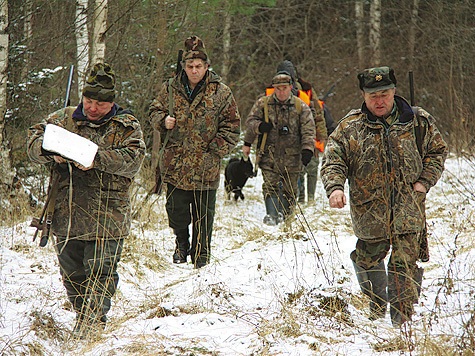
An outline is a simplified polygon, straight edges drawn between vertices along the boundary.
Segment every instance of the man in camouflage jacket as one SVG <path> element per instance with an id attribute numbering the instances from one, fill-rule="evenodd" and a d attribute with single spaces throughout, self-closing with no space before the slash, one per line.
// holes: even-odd
<path id="1" fill-rule="evenodd" d="M 394 326 L 399 326 L 412 317 L 413 303 L 417 303 L 422 281 L 422 268 L 418 267 L 416 262 L 419 256 L 421 239 L 425 238 L 425 197 L 430 188 L 435 185 L 442 173 L 448 150 L 447 146 L 435 124 L 434 118 L 421 108 L 411 108 L 403 98 L 395 95 L 396 80 L 393 70 L 387 67 L 379 67 L 366 70 L 358 75 L 359 83 L 365 101 L 360 109 L 352 111 L 344 117 L 336 129 L 329 137 L 323 157 L 321 175 L 331 208 L 341 208 L 347 203 L 343 191 L 346 178 L 349 183 L 350 208 L 354 231 L 358 239 L 355 250 L 350 254 L 362 291 L 370 297 L 370 319 L 384 317 L 389 297 L 391 319 Z M 388 264 L 388 275 L 385 270 L 384 259 L 392 246 L 392 251 Z"/>
<path id="2" fill-rule="evenodd" d="M 108 64 L 98 63 L 93 67 L 84 87 L 82 103 L 77 107 L 68 107 L 50 114 L 46 120 L 29 128 L 28 155 L 32 161 L 51 167 L 52 176 L 57 175 L 59 180 L 51 229 L 56 238 L 55 248 L 57 252 L 63 280 L 68 296 L 77 314 L 77 321 L 73 332 L 74 336 L 83 338 L 90 332 L 100 331 L 105 325 L 107 313 L 111 305 L 111 299 L 115 292 L 118 282 L 117 264 L 120 259 L 124 239 L 129 234 L 131 219 L 129 189 L 133 179 L 141 167 L 145 151 L 145 146 L 139 121 L 135 118 L 129 110 L 124 110 L 114 103 L 115 91 L 115 74 Z M 66 128 L 98 145 L 98 149 L 91 167 L 86 167 L 44 150 L 42 146 L 46 124 L 54 124 Z"/>
<path id="3" fill-rule="evenodd" d="M 173 263 L 187 263 L 187 254 L 196 268 L 201 268 L 210 262 L 210 248 L 215 210 L 216 192 L 219 185 L 221 159 L 232 150 L 239 140 L 240 128 L 240 118 L 237 106 L 231 90 L 221 80 L 219 76 L 209 70 L 209 59 L 202 40 L 195 36 L 185 40 L 185 49 L 183 55 L 183 70 L 170 80 L 164 83 L 159 94 L 150 107 L 150 118 L 154 128 L 160 132 L 162 144 L 159 160 L 162 181 L 166 184 L 167 196 L 166 208 L 170 226 L 176 235 L 176 248 L 173 257 Z M 192 222 L 192 241 L 190 250 L 189 235 L 189 226 Z M 170 88 L 172 92 L 172 112 L 170 112 Z"/>
<path id="4" fill-rule="evenodd" d="M 298 178 L 303 165 L 308 165 L 314 153 L 315 141 L 315 123 L 309 106 L 300 99 L 291 94 L 292 86 L 290 73 L 284 72 L 278 72 L 274 77 L 272 83 L 276 90 L 270 95 L 259 98 L 252 108 L 246 121 L 246 134 L 244 139 L 243 154 L 247 157 L 250 153 L 250 148 L 255 139 L 259 136 L 258 145 L 258 155 L 265 136 L 265 146 L 259 159 L 259 166 L 262 172 L 264 181 L 263 186 L 263 192 L 266 209 L 265 223 L 269 225 L 275 225 L 290 214 L 298 193 Z M 265 113 L 268 109 L 268 122 L 266 122 Z"/>

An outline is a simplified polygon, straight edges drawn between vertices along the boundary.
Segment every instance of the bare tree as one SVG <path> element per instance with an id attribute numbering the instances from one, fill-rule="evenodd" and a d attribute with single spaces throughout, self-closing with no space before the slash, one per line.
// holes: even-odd
<path id="1" fill-rule="evenodd" d="M 85 81 L 86 72 L 88 68 L 89 60 L 88 32 L 87 23 L 87 12 L 88 0 L 77 0 L 76 13 L 76 36 L 77 48 L 76 52 L 77 62 L 78 88 L 78 92 L 79 100 L 81 100 L 82 93 L 82 89 Z"/>
<path id="2" fill-rule="evenodd" d="M 15 173 L 13 169 L 8 147 L 8 143 L 5 137 L 5 120 L 7 105 L 7 87 L 8 75 L 7 71 L 8 59 L 9 37 L 8 33 L 6 31 L 8 24 L 8 0 L 4 0 L 0 2 L 0 160 L 0 175 L 1 183 L 5 184 L 9 186 L 12 184 Z"/>
<path id="3" fill-rule="evenodd" d="M 381 35 L 380 31 L 381 23 L 381 0 L 372 0 L 370 8 L 370 25 L 369 42 L 372 53 L 372 66 L 379 66 L 381 62 L 381 56 L 380 43 Z"/>
<path id="4" fill-rule="evenodd" d="M 419 0 L 413 0 L 413 6 L 411 14 L 411 24 L 409 34 L 409 68 L 413 69 L 414 63 L 414 56 L 416 44 L 416 37 L 417 23 L 419 8 Z"/>
<path id="5" fill-rule="evenodd" d="M 225 83 L 228 79 L 229 68 L 230 62 L 230 55 L 231 35 L 230 31 L 231 27 L 231 8 L 230 0 L 226 0 L 224 8 L 224 16 L 223 39 L 223 52 L 222 71 L 221 75 Z"/>
<path id="6" fill-rule="evenodd" d="M 105 39 L 105 32 L 107 27 L 106 23 L 107 17 L 107 0 L 96 0 L 94 9 L 93 34 L 91 44 L 92 51 L 91 56 L 91 63 L 103 62 L 105 59 L 105 52 L 106 48 Z"/>
<path id="7" fill-rule="evenodd" d="M 365 41 L 364 40 L 364 21 L 363 23 L 364 15 L 364 0 L 355 0 L 355 7 L 356 29 L 356 36 L 357 46 L 358 60 L 359 68 L 361 69 L 365 67 L 364 54 Z"/>

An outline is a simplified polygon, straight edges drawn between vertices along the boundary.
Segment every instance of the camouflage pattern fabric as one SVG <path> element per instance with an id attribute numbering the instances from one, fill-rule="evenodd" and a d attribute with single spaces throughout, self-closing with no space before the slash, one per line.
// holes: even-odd
<path id="1" fill-rule="evenodd" d="M 199 37 L 195 36 L 191 36 L 185 40 L 185 47 L 182 59 L 184 61 L 197 58 L 201 59 L 206 62 L 208 61 L 208 55 L 203 42 Z"/>
<path id="2" fill-rule="evenodd" d="M 302 100 L 301 104 L 302 110 L 300 116 L 296 113 L 295 100 L 301 100 L 292 95 L 285 103 L 279 103 L 274 93 L 267 97 L 262 97 L 258 99 L 252 108 L 246 121 L 246 131 L 244 142 L 252 143 L 260 135 L 259 128 L 260 123 L 264 121 L 264 108 L 265 100 L 268 100 L 269 117 L 269 121 L 274 126 L 268 134 L 264 152 L 260 162 L 261 169 L 269 169 L 282 175 L 286 172 L 292 173 L 301 171 L 303 166 L 301 160 L 301 151 L 306 148 L 314 153 L 315 143 L 315 123 L 310 109 Z"/>
<path id="3" fill-rule="evenodd" d="M 428 190 L 436 184 L 443 171 L 448 148 L 435 124 L 434 119 L 425 111 L 420 108 L 418 116 L 424 116 L 425 120 L 416 119 L 411 108 L 403 98 L 395 96 L 397 106 L 398 118 L 394 124 L 387 127 L 379 120 L 370 119 L 363 104 L 363 110 L 353 110 L 342 120 L 336 129 L 329 137 L 322 160 L 321 177 L 328 197 L 336 189 L 344 190 L 345 180 L 349 181 L 350 209 L 355 235 L 361 240 L 379 240 L 395 235 L 422 231 L 425 225 L 425 193 L 413 192 L 413 184 L 420 181 Z M 423 152 L 419 155 L 414 132 L 414 126 L 419 124 L 427 126 L 423 140 Z"/>
<path id="4" fill-rule="evenodd" d="M 73 165 L 54 163 L 53 155 L 44 155 L 41 148 L 45 126 L 48 122 L 66 128 L 66 121 L 71 119 L 62 108 L 48 116 L 46 120 L 29 128 L 28 155 L 31 160 L 37 163 L 51 166 L 60 174 L 59 187 L 54 212 L 52 228 L 53 233 L 58 236 L 67 236 L 82 240 L 89 240 L 127 237 L 130 229 L 131 219 L 129 189 L 133 179 L 141 167 L 145 152 L 145 145 L 139 121 L 133 115 L 122 112 L 117 106 L 116 115 L 98 124 L 87 120 L 78 120 L 74 119 L 73 132 L 94 142 L 99 146 L 92 169 L 85 171 L 80 170 Z M 72 196 L 71 202 L 69 196 L 70 192 Z M 67 108 L 68 111 L 75 108 Z"/>
<path id="5" fill-rule="evenodd" d="M 358 239 L 355 250 L 354 262 L 361 267 L 368 270 L 378 265 L 386 256 L 392 245 L 392 250 L 388 266 L 394 266 L 399 269 L 404 270 L 412 270 L 416 263 L 419 251 L 419 238 L 420 234 L 416 233 L 410 233 L 406 234 L 393 235 L 390 239 L 385 239 L 378 241 L 366 241 Z"/>
<path id="6" fill-rule="evenodd" d="M 163 183 L 169 183 L 182 190 L 204 190 L 217 189 L 219 185 L 221 159 L 231 151 L 239 141 L 240 127 L 240 117 L 236 103 L 231 91 L 214 72 L 208 72 L 206 82 L 192 102 L 188 102 L 188 97 L 183 83 L 179 80 L 180 76 L 173 78 L 171 84 L 173 89 L 174 111 L 171 115 L 176 119 L 175 127 L 171 130 L 168 142 L 164 148 L 160 161 L 160 167 Z M 165 119 L 168 114 L 168 82 L 165 83 L 150 108 L 150 118 L 155 129 L 160 130 L 162 141 L 166 136 Z"/>
<path id="7" fill-rule="evenodd" d="M 93 67 L 87 79 L 83 89 L 83 95 L 88 98 L 100 101 L 107 102 L 113 102 L 115 97 L 115 74 L 110 65 L 101 63 L 96 63 Z"/>

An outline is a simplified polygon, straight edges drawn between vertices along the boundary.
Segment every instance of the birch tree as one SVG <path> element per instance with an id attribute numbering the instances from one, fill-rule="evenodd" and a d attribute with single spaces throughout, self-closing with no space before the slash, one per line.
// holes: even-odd
<path id="1" fill-rule="evenodd" d="M 76 34 L 76 41 L 77 45 L 76 50 L 77 64 L 78 86 L 78 91 L 79 101 L 81 101 L 82 95 L 82 91 L 85 80 L 86 74 L 88 67 L 89 52 L 88 41 L 87 14 L 88 0 L 77 0 L 76 11 L 76 26 L 75 30 Z"/>
<path id="2" fill-rule="evenodd" d="M 5 120 L 7 104 L 7 85 L 8 75 L 7 71 L 8 59 L 8 55 L 9 37 L 6 31 L 8 24 L 8 4 L 7 0 L 1 0 L 0 5 L 0 178 L 2 183 L 11 186 L 15 173 L 13 169 L 8 147 L 8 142 L 5 136 Z"/>
<path id="3" fill-rule="evenodd" d="M 372 61 L 371 66 L 379 66 L 381 62 L 381 54 L 380 45 L 381 35 L 380 31 L 381 23 L 381 0 L 372 0 L 370 7 L 370 24 L 369 43 L 372 55 L 371 59 Z"/>
<path id="4" fill-rule="evenodd" d="M 357 47 L 358 59 L 359 69 L 363 69 L 365 67 L 364 54 L 365 41 L 364 40 L 364 21 L 363 23 L 364 15 L 364 0 L 355 0 L 355 7 L 356 29 L 356 37 Z"/>
<path id="5" fill-rule="evenodd" d="M 105 42 L 105 32 L 107 28 L 107 0 L 96 0 L 95 3 L 93 19 L 93 26 L 91 46 L 92 50 L 91 57 L 91 63 L 94 64 L 98 62 L 104 62 L 105 58 L 105 51 L 106 47 Z"/>

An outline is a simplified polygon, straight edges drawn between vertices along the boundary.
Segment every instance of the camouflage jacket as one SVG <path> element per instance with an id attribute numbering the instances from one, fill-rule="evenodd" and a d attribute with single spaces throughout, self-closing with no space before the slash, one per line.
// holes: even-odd
<path id="1" fill-rule="evenodd" d="M 50 114 L 46 120 L 29 128 L 28 155 L 33 162 L 50 166 L 59 176 L 59 185 L 53 218 L 52 231 L 57 236 L 67 236 L 72 237 L 83 240 L 94 240 L 100 238 L 122 238 L 128 235 L 131 223 L 131 219 L 129 189 L 133 179 L 141 167 L 145 152 L 145 146 L 139 121 L 127 110 L 123 110 L 114 104 L 115 114 L 101 123 L 94 123 L 82 117 L 82 105 L 73 113 L 73 118 L 62 109 Z M 92 170 L 82 171 L 71 164 L 69 168 L 67 163 L 61 164 L 54 163 L 53 155 L 45 155 L 42 146 L 44 130 L 47 123 L 52 123 L 62 127 L 70 128 L 68 120 L 73 122 L 71 131 L 94 142 L 99 146 Z M 66 111 L 71 112 L 75 109 L 71 107 Z"/>
<path id="2" fill-rule="evenodd" d="M 416 117 L 408 103 L 401 97 L 396 96 L 398 119 L 390 126 L 371 115 L 364 104 L 361 110 L 353 110 L 343 118 L 334 132 L 330 135 L 323 155 L 321 172 L 322 180 L 328 197 L 336 189 L 343 190 L 346 178 L 349 182 L 350 208 L 354 232 L 359 239 L 368 240 L 376 240 L 398 234 L 422 231 L 425 223 L 425 193 L 413 192 L 413 184 L 420 181 L 428 190 L 436 184 L 443 171 L 448 148 L 435 124 L 434 119 L 424 110 L 419 108 Z M 415 134 L 417 125 L 423 125 L 425 134 L 421 141 L 422 153 L 419 152 Z"/>
<path id="3" fill-rule="evenodd" d="M 177 76 L 171 79 L 170 85 L 173 91 L 173 112 L 169 115 L 176 118 L 175 127 L 169 132 L 169 139 L 163 148 L 168 130 L 165 127 L 165 120 L 169 110 L 169 102 L 168 81 L 164 83 L 157 97 L 150 107 L 150 118 L 155 129 L 159 130 L 162 142 L 161 146 L 163 150 L 160 159 L 160 169 L 163 182 L 171 184 L 182 190 L 202 190 L 217 189 L 219 184 L 221 159 L 233 149 L 239 140 L 240 130 L 240 117 L 234 97 L 229 87 L 227 87 L 215 73 L 208 71 L 204 84 L 190 103 L 182 80 L 183 76 Z"/>
<path id="4" fill-rule="evenodd" d="M 281 104 L 275 97 L 275 93 L 258 99 L 252 108 L 246 121 L 246 132 L 244 141 L 250 145 L 258 136 L 262 136 L 259 131 L 259 125 L 265 120 L 264 113 L 265 100 L 268 100 L 268 105 L 269 121 L 273 126 L 267 137 L 264 150 L 261 158 L 259 164 L 261 168 L 273 170 L 275 172 L 283 174 L 286 170 L 289 172 L 297 172 L 302 171 L 301 152 L 304 148 L 314 152 L 315 144 L 315 123 L 310 108 L 299 98 L 292 96 L 285 102 Z M 301 100 L 301 112 L 298 116 L 295 105 L 296 100 Z M 261 141 L 259 138 L 258 147 Z"/>

